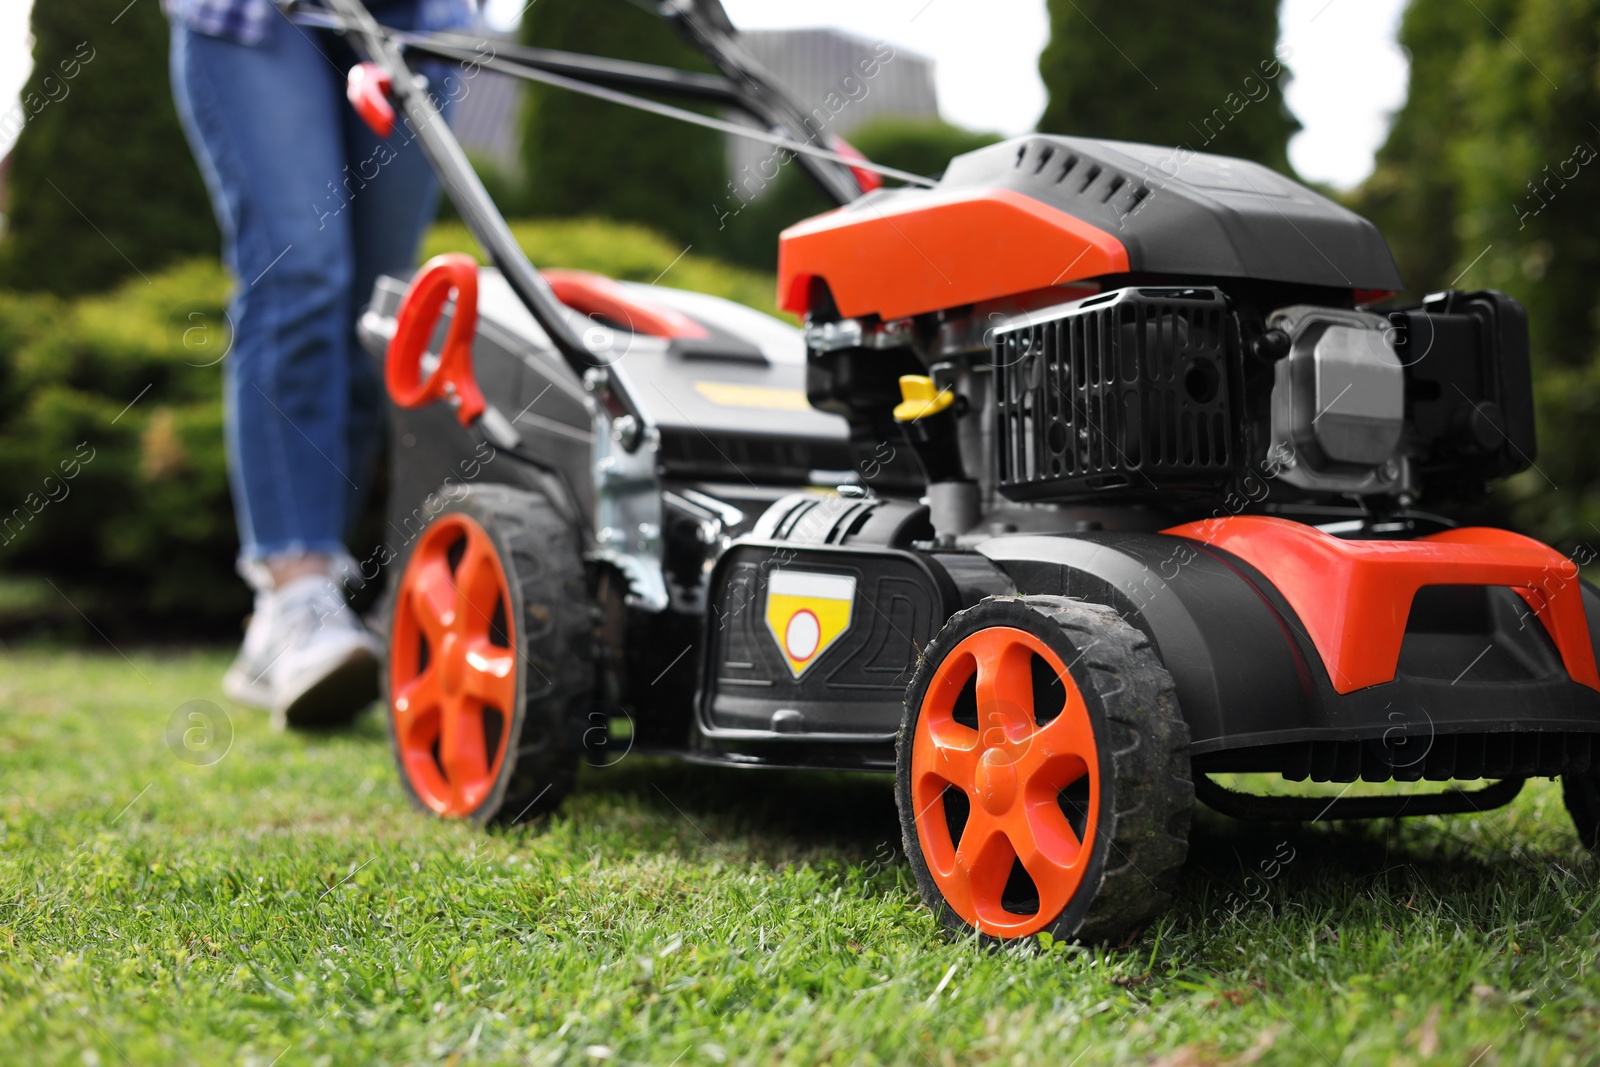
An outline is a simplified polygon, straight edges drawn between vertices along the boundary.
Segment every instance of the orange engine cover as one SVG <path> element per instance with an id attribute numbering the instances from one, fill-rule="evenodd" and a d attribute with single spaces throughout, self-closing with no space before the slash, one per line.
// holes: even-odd
<path id="1" fill-rule="evenodd" d="M 802 315 L 808 311 L 812 278 L 826 279 L 840 313 L 849 318 L 873 313 L 890 320 L 1130 270 L 1127 249 L 1115 236 L 1063 211 L 1010 189 L 966 189 L 870 196 L 845 207 L 791 226 L 780 237 L 778 265 L 779 303 L 786 310 Z"/>

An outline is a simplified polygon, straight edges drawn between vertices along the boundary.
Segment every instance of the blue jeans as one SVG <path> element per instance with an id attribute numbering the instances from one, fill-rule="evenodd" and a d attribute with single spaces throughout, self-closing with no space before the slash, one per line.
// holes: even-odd
<path id="1" fill-rule="evenodd" d="M 272 556 L 316 552 L 347 559 L 345 543 L 372 478 L 383 432 L 384 396 L 377 370 L 356 339 L 354 328 L 379 273 L 405 273 L 413 264 L 420 237 L 436 206 L 437 184 L 410 129 L 401 121 L 389 139 L 381 139 L 362 123 L 345 99 L 345 75 L 357 59 L 339 39 L 278 20 L 262 44 L 249 47 L 173 25 L 170 74 L 180 118 L 205 179 L 224 240 L 224 260 L 238 282 L 230 310 L 234 341 L 223 368 L 229 473 L 241 544 L 241 569 Z M 409 29 L 410 4 L 384 10 L 384 22 Z"/>

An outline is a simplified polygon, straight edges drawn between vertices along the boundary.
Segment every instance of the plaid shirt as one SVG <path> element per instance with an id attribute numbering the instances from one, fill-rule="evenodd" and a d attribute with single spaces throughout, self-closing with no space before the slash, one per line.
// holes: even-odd
<path id="1" fill-rule="evenodd" d="M 163 7 L 172 18 L 179 20 L 193 31 L 252 45 L 263 40 L 272 22 L 280 17 L 272 0 L 162 0 Z M 472 0 L 414 0 L 418 10 L 418 30 L 423 32 L 459 28 L 473 22 Z"/>

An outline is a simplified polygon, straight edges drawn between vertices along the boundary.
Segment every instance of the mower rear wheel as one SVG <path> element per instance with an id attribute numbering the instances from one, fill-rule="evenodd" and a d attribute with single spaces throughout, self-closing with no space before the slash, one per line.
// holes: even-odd
<path id="1" fill-rule="evenodd" d="M 1171 881 L 1185 859 L 1194 794 L 1188 757 L 1188 730 L 1177 706 L 1173 682 L 1145 636 L 1107 607 L 1059 597 L 991 597 L 953 616 L 929 645 L 909 687 L 897 748 L 897 799 L 906 850 L 920 893 L 948 929 L 998 943 L 1048 932 L 1058 939 L 1116 940 L 1161 912 L 1171 900 Z"/>
<path id="2" fill-rule="evenodd" d="M 541 494 L 501 486 L 468 487 L 440 510 L 412 545 L 393 599 L 387 670 L 389 731 L 405 790 L 416 806 L 444 817 L 513 822 L 553 809 L 573 786 L 580 749 L 578 740 L 594 689 L 592 621 L 582 560 L 572 529 Z"/>

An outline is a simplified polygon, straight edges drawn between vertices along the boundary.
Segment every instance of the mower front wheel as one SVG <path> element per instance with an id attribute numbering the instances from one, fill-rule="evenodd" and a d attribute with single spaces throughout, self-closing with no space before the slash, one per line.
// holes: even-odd
<path id="1" fill-rule="evenodd" d="M 479 485 L 461 491 L 437 513 L 411 546 L 393 601 L 387 670 L 389 732 L 406 793 L 417 806 L 438 815 L 487 822 L 515 822 L 553 809 L 575 784 L 582 725 L 594 692 L 593 627 L 584 569 L 574 532 L 543 495 L 503 486 Z"/>
<path id="2" fill-rule="evenodd" d="M 1172 680 L 1145 636 L 1106 607 L 1057 596 L 991 597 L 953 616 L 928 646 L 909 687 L 897 748 L 896 795 L 907 855 L 922 897 L 949 930 L 999 944 L 1048 932 L 1059 940 L 1117 940 L 1162 911 L 1171 900 L 1171 880 L 1184 862 L 1194 794 L 1188 757 L 1188 729 L 1178 709 Z"/>

